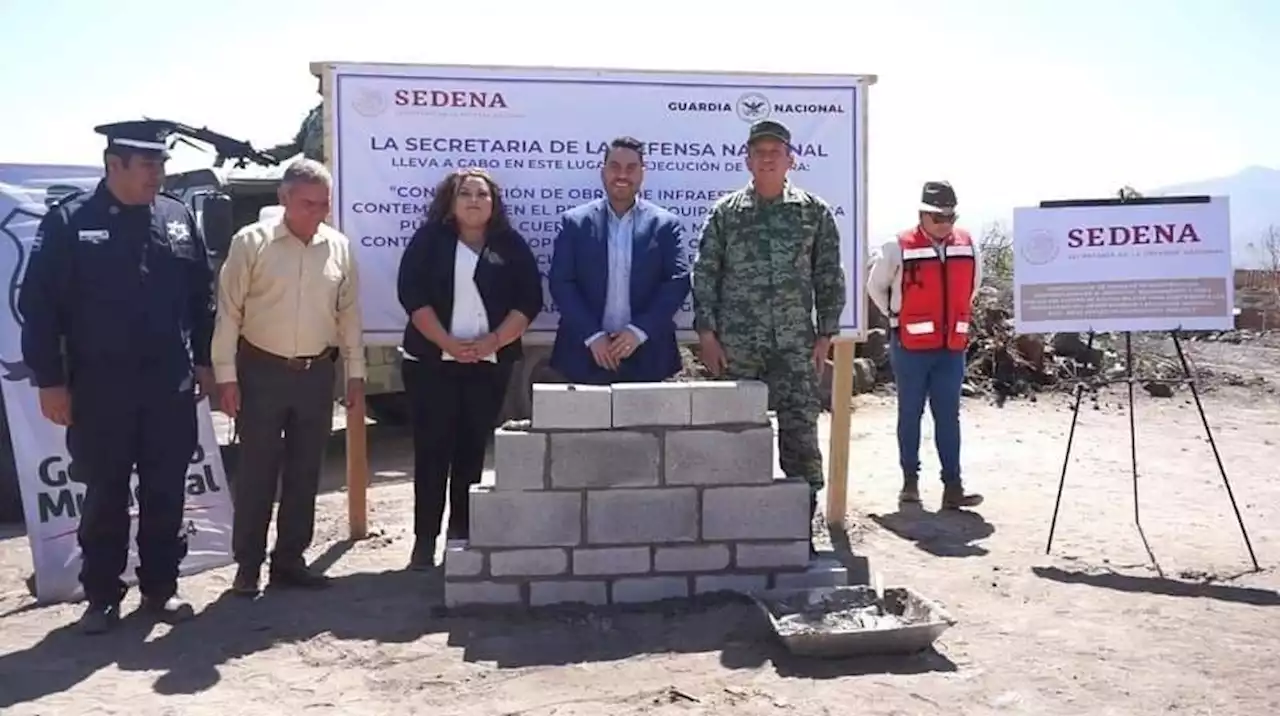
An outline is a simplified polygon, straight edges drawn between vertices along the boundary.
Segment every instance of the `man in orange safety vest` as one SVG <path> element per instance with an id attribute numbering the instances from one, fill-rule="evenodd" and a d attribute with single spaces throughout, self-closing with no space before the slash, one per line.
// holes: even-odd
<path id="1" fill-rule="evenodd" d="M 948 182 L 932 181 L 924 185 L 917 227 L 901 232 L 894 240 L 886 243 L 871 265 L 867 294 L 889 320 L 890 358 L 898 394 L 897 440 L 904 481 L 899 498 L 902 503 L 920 503 L 918 482 L 922 416 L 927 401 L 932 415 L 943 486 L 942 510 L 974 507 L 982 502 L 982 495 L 965 493 L 961 477 L 959 412 L 974 299 L 981 284 L 981 264 L 976 244 L 966 231 L 955 226 L 957 201 L 954 189 Z"/>

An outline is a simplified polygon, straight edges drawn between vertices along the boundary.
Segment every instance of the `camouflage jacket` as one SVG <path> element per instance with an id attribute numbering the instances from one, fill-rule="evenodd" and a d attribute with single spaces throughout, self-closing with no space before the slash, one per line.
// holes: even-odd
<path id="1" fill-rule="evenodd" d="M 321 162 L 325 161 L 323 122 L 322 112 L 323 104 L 319 104 L 308 113 L 301 126 L 295 141 L 306 158 Z"/>
<path id="2" fill-rule="evenodd" d="M 840 238 L 831 208 L 824 200 L 788 182 L 778 200 L 760 200 L 751 184 L 718 200 L 705 221 L 693 269 L 692 284 L 695 329 L 716 332 L 723 340 L 749 336 L 770 342 L 837 333 L 846 298 L 846 280 L 840 257 Z"/>
<path id="3" fill-rule="evenodd" d="M 301 153 L 307 158 L 322 162 L 325 161 L 322 108 L 324 104 L 317 104 L 305 117 L 292 141 L 274 146 L 266 151 L 278 160 L 283 161 Z"/>

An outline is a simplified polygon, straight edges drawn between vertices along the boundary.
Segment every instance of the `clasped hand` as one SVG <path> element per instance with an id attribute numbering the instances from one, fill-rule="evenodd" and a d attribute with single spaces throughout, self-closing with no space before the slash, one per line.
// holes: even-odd
<path id="1" fill-rule="evenodd" d="M 641 343 L 635 333 L 627 329 L 615 333 L 602 335 L 590 344 L 590 350 L 597 365 L 611 371 L 617 371 L 622 361 L 632 356 Z"/>
<path id="2" fill-rule="evenodd" d="M 443 347 L 445 351 L 459 362 L 466 363 L 474 363 L 483 360 L 488 356 L 495 354 L 500 347 L 498 337 L 493 333 L 488 333 L 478 338 L 471 340 L 465 340 L 451 339 L 448 345 Z"/>

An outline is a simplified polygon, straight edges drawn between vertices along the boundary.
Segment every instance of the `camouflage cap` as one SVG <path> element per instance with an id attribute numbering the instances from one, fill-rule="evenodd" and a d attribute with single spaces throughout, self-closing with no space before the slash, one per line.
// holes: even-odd
<path id="1" fill-rule="evenodd" d="M 778 140 L 790 146 L 792 138 L 791 133 L 787 127 L 781 123 L 773 120 L 760 120 L 753 123 L 750 128 L 747 143 L 751 144 L 760 139 L 770 138 Z"/>

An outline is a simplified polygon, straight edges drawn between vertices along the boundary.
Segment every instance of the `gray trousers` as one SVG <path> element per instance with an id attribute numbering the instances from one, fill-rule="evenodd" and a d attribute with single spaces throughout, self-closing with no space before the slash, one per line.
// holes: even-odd
<path id="1" fill-rule="evenodd" d="M 240 443 L 239 469 L 233 492 L 234 514 L 232 547 L 235 561 L 242 567 L 259 568 L 265 561 L 268 530 L 278 489 L 277 538 L 271 557 L 272 567 L 288 569 L 305 566 L 304 553 L 313 540 L 316 499 L 325 450 L 332 426 L 336 354 L 314 360 L 309 367 L 294 365 L 242 341 L 236 358 L 241 401 L 237 425 Z"/>

